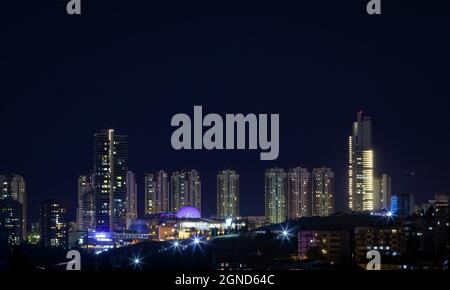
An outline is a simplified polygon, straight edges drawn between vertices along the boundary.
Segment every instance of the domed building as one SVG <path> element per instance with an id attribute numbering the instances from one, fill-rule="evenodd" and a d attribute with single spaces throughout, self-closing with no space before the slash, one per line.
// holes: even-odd
<path id="1" fill-rule="evenodd" d="M 200 219 L 201 217 L 201 215 L 200 210 L 192 206 L 183 206 L 185 207 L 181 207 L 177 213 L 177 218 L 180 219 Z"/>

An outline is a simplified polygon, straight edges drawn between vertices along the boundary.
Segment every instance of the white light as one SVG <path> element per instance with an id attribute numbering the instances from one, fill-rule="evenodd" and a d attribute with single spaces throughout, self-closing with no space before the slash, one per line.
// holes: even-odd
<path id="1" fill-rule="evenodd" d="M 282 236 L 286 236 L 284 237 L 288 236 L 288 233 L 285 229 L 282 234 L 284 235 Z"/>
<path id="2" fill-rule="evenodd" d="M 178 247 L 179 246 L 179 242 L 177 241 L 175 241 L 174 244 L 175 247 Z"/>
<path id="3" fill-rule="evenodd" d="M 195 239 L 194 237 L 194 242 L 195 244 L 199 244 L 200 243 L 200 239 L 196 237 Z"/>

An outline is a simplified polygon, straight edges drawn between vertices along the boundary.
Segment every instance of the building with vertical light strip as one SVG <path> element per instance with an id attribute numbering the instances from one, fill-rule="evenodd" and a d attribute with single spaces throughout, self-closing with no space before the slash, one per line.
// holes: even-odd
<path id="1" fill-rule="evenodd" d="M 300 167 L 296 167 L 289 170 L 287 178 L 287 213 L 288 219 L 295 219 L 303 217 L 311 216 L 311 202 L 310 198 L 311 192 L 311 173 L 305 168 Z"/>
<path id="2" fill-rule="evenodd" d="M 334 213 L 334 208 L 335 194 L 334 190 L 335 178 L 335 173 L 329 168 L 322 167 L 313 169 L 312 178 L 312 216 L 328 216 Z"/>
<path id="3" fill-rule="evenodd" d="M 281 223 L 286 221 L 287 213 L 287 173 L 283 169 L 279 168 L 272 168 L 265 171 L 265 215 L 267 220 L 272 224 Z"/>
<path id="4" fill-rule="evenodd" d="M 128 147 L 127 136 L 116 134 L 114 130 L 110 129 L 95 134 L 95 148 L 94 171 L 95 197 L 95 222 L 96 230 L 106 232 L 123 231 L 126 225 L 127 199 L 126 175 L 128 170 Z"/>
<path id="5" fill-rule="evenodd" d="M 239 203 L 239 175 L 236 171 L 232 170 L 223 170 L 218 173 L 217 178 L 217 215 L 219 219 L 228 218 L 235 218 L 240 216 Z"/>
<path id="6" fill-rule="evenodd" d="M 371 120 L 366 115 L 364 118 L 362 112 L 358 112 L 357 117 L 357 121 L 353 123 L 352 134 L 349 138 L 349 156 L 348 173 L 349 207 L 352 211 L 359 212 L 374 210 L 374 152 L 372 143 Z"/>

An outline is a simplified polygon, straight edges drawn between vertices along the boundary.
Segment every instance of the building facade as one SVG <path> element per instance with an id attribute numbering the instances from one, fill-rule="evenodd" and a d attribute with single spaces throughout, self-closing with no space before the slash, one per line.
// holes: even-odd
<path id="1" fill-rule="evenodd" d="M 265 175 L 265 215 L 267 220 L 272 224 L 277 223 L 281 223 L 286 221 L 287 213 L 287 173 L 283 169 L 277 168 L 274 168 L 266 170 Z"/>
<path id="2" fill-rule="evenodd" d="M 147 173 L 145 176 L 145 215 L 147 215 L 170 211 L 169 202 L 169 186 L 168 175 L 164 170 L 160 170 L 155 173 Z"/>
<path id="3" fill-rule="evenodd" d="M 414 196 L 413 194 L 405 193 L 402 193 L 398 194 L 392 195 L 391 200 L 391 211 L 393 215 L 402 217 L 406 217 L 412 215 L 415 209 L 415 203 Z"/>
<path id="4" fill-rule="evenodd" d="M 22 206 L 22 239 L 26 239 L 27 235 L 27 196 L 25 180 L 22 176 L 15 174 L 7 174 L 5 175 L 0 175 L 0 200 L 11 198 L 20 202 Z"/>
<path id="5" fill-rule="evenodd" d="M 189 205 L 195 207 L 201 211 L 201 182 L 199 173 L 194 169 L 189 170 L 184 170 L 173 172 L 171 176 L 171 212 L 177 212 L 181 207 Z"/>
<path id="6" fill-rule="evenodd" d="M 47 247 L 61 247 L 66 248 L 68 245 L 68 231 L 67 210 L 57 201 L 52 199 L 44 202 L 41 207 L 41 218 L 40 222 L 41 238 L 41 242 L 42 246 Z"/>
<path id="7" fill-rule="evenodd" d="M 0 200 L 0 261 L 6 258 L 10 250 L 15 246 L 20 244 L 23 240 L 23 208 L 22 203 L 15 199 L 9 197 Z"/>
<path id="8" fill-rule="evenodd" d="M 374 151 L 372 143 L 372 128 L 370 117 L 363 117 L 362 111 L 357 113 L 357 121 L 353 123 L 352 134 L 349 138 L 349 153 L 348 176 L 349 202 L 349 208 L 353 211 L 357 212 L 370 211 L 374 210 Z"/>
<path id="9" fill-rule="evenodd" d="M 219 219 L 226 218 L 234 218 L 240 216 L 239 201 L 239 175 L 236 171 L 227 169 L 220 171 L 217 176 L 217 215 Z"/>
<path id="10" fill-rule="evenodd" d="M 312 178 L 312 216 L 328 216 L 334 213 L 335 192 L 334 188 L 335 182 L 335 173 L 329 168 L 321 167 L 323 168 L 319 168 L 313 169 Z"/>
<path id="11" fill-rule="evenodd" d="M 381 177 L 376 177 L 374 180 L 374 210 L 387 209 L 389 210 L 391 207 L 391 178 L 386 174 L 382 174 Z"/>
<path id="12" fill-rule="evenodd" d="M 311 173 L 305 168 L 300 167 L 296 167 L 289 170 L 287 178 L 287 213 L 288 219 L 296 219 L 302 217 L 311 216 Z"/>
<path id="13" fill-rule="evenodd" d="M 137 219 L 137 185 L 136 178 L 134 173 L 130 171 L 128 171 L 126 176 L 127 196 L 127 226 L 131 220 L 133 220 Z"/>
<path id="14" fill-rule="evenodd" d="M 95 222 L 97 231 L 102 231 L 106 232 L 115 231 L 121 231 L 125 229 L 126 222 L 127 204 L 126 202 L 127 198 L 126 175 L 128 168 L 128 146 L 127 137 L 123 135 L 117 135 L 114 130 L 110 129 L 95 134 L 94 180 L 95 186 Z"/>

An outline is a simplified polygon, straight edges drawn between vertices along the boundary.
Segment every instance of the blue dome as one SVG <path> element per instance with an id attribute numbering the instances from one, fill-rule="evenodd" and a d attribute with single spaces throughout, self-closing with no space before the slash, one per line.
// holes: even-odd
<path id="1" fill-rule="evenodd" d="M 201 218 L 200 210 L 192 206 L 185 206 L 180 208 L 177 214 L 177 218 Z"/>

